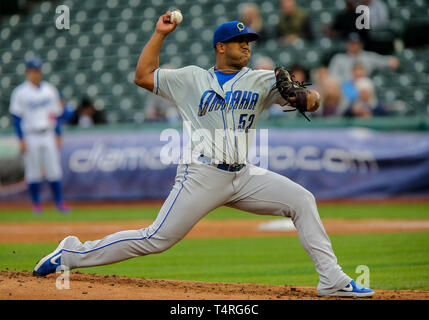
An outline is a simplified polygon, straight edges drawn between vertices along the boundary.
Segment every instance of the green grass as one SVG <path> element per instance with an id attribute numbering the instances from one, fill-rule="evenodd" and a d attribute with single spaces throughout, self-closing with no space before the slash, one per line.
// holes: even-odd
<path id="1" fill-rule="evenodd" d="M 280 284 L 315 286 L 319 280 L 313 264 L 295 236 L 280 237 L 229 239 L 185 239 L 169 250 L 161 254 L 137 258 L 107 266 L 81 269 L 82 272 L 105 274 L 113 274 L 136 277 L 225 282 Z M 367 265 L 370 269 L 371 286 L 380 289 L 422 289 L 429 290 L 429 232 L 416 232 L 411 233 L 334 235 L 330 236 L 340 264 L 347 273 L 354 278 L 358 276 L 355 272 L 357 265 Z M 147 219 L 151 220 L 156 217 L 159 208 L 134 205 L 121 207 L 117 206 L 108 207 L 102 206 L 76 206 L 71 215 L 61 215 L 48 206 L 42 216 L 34 216 L 29 209 L 5 209 L 0 207 L 0 223 L 12 222 L 53 221 L 110 221 Z M 322 219 L 332 218 L 351 219 L 429 219 L 429 203 L 391 204 L 393 203 L 367 204 L 319 204 L 319 211 Z M 55 248 L 56 243 L 24 243 L 14 244 L 0 243 L 0 270 L 31 270 L 38 259 Z M 271 217 L 266 216 L 262 217 L 226 207 L 221 207 L 208 215 L 205 219 L 266 219 Z"/>
<path id="2" fill-rule="evenodd" d="M 319 213 L 322 218 L 333 218 L 356 219 L 429 219 L 429 203 L 402 203 L 400 204 L 388 203 L 370 204 L 352 203 L 350 204 L 323 204 L 319 205 Z"/>
<path id="3" fill-rule="evenodd" d="M 72 214 L 68 215 L 62 215 L 58 213 L 53 209 L 48 207 L 41 216 L 34 216 L 29 209 L 4 209 L 0 207 L 0 222 L 50 221 L 115 221 L 122 220 L 155 219 L 159 209 L 158 207 L 133 206 L 116 207 L 116 206 L 110 208 L 104 205 L 87 207 L 81 206 L 74 208 Z M 319 204 L 319 210 L 321 218 L 366 219 L 429 219 L 429 203 L 391 204 L 357 204 Z M 268 216 L 263 217 L 227 207 L 221 207 L 208 214 L 205 219 L 262 219 L 272 218 Z"/>
<path id="4" fill-rule="evenodd" d="M 221 282 L 279 284 L 317 286 L 318 276 L 309 257 L 301 246 L 297 237 L 288 236 L 286 237 L 211 239 L 185 239 L 164 253 L 131 259 L 120 263 L 99 267 L 80 269 L 81 272 L 136 277 Z M 373 288 L 382 289 L 420 289 L 429 290 L 429 232 L 417 232 L 415 233 L 333 235 L 331 237 L 334 250 L 344 271 L 354 278 L 358 276 L 355 272 L 357 265 L 367 265 L 370 269 L 370 283 Z M 0 244 L 0 270 L 31 270 L 38 259 L 55 248 L 56 244 L 52 243 L 24 244 Z"/>

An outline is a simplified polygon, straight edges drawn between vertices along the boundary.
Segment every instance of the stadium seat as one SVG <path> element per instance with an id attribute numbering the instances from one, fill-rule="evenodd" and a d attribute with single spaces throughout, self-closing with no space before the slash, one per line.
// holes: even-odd
<path id="1" fill-rule="evenodd" d="M 275 8 L 275 4 L 269 1 L 265 1 L 260 5 L 260 9 L 261 13 L 265 15 L 270 14 L 276 11 Z"/>
<path id="2" fill-rule="evenodd" d="M 134 68 L 142 49 L 154 30 L 157 17 L 168 9 L 181 8 L 184 14 L 184 21 L 171 37 L 167 38 L 160 56 L 160 63 L 171 63 L 178 67 L 193 64 L 209 69 L 214 63 L 211 42 L 214 28 L 220 23 L 233 19 L 238 19 L 240 5 L 249 1 L 243 0 L 211 0 L 197 1 L 175 0 L 123 0 L 91 1 L 66 0 L 61 3 L 70 7 L 71 21 L 71 30 L 57 30 L 52 23 L 52 13 L 56 4 L 48 1 L 36 2 L 26 15 L 12 15 L 0 21 L 0 71 L 1 75 L 0 118 L 7 110 L 11 92 L 17 84 L 23 81 L 25 69 L 24 58 L 38 53 L 47 63 L 44 69 L 48 80 L 63 88 L 68 99 L 76 99 L 85 92 L 90 93 L 102 101 L 106 111 L 117 110 L 107 119 L 113 121 L 142 121 L 144 114 L 135 117 L 122 114 L 120 110 L 130 112 L 136 110 L 136 104 L 144 104 L 146 97 L 144 90 L 139 90 L 133 83 Z M 322 35 L 321 26 L 332 22 L 337 12 L 344 9 L 345 1 L 297 0 L 298 5 L 305 8 L 311 15 L 316 38 L 313 42 L 301 41 L 294 46 L 283 46 L 273 38 L 256 44 L 254 54 L 271 56 L 277 64 L 289 65 L 298 62 L 310 68 L 326 63 L 332 54 L 345 49 L 345 42 L 330 39 Z M 374 74 L 374 82 L 377 88 L 387 88 L 378 92 L 382 98 L 395 99 L 401 98 L 410 109 L 423 109 L 427 115 L 425 102 L 429 97 L 429 46 L 414 48 L 407 47 L 401 52 L 394 52 L 400 60 L 400 67 L 397 71 L 385 70 Z M 370 32 L 374 40 L 391 41 L 402 36 L 409 20 L 427 19 L 429 4 L 423 0 L 402 1 L 386 0 L 391 18 L 388 28 Z M 259 7 L 267 31 L 272 35 L 278 22 L 278 1 L 259 0 L 255 2 Z M 121 105 L 119 98 L 113 91 L 121 93 L 128 100 Z M 410 86 L 417 89 L 410 90 Z"/>

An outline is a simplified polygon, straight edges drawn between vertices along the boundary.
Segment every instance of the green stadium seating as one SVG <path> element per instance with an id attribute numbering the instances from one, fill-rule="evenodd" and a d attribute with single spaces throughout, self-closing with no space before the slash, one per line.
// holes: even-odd
<path id="1" fill-rule="evenodd" d="M 54 1 L 35 1 L 31 11 L 24 15 L 11 15 L 0 20 L 0 117 L 7 116 L 10 96 L 12 89 L 24 80 L 24 59 L 32 54 L 39 54 L 45 62 L 45 78 L 58 86 L 67 101 L 77 103 L 82 95 L 87 94 L 93 97 L 106 112 L 108 121 L 114 123 L 124 121 L 141 123 L 144 119 L 143 110 L 147 93 L 134 85 L 133 78 L 137 61 L 144 44 L 150 37 L 158 17 L 167 9 L 181 8 L 185 20 L 172 36 L 167 39 L 160 57 L 160 64 L 170 63 L 178 67 L 192 64 L 207 68 L 215 64 L 211 39 L 214 28 L 220 23 L 229 20 L 238 20 L 240 4 L 249 2 L 245 0 L 202 0 L 198 1 L 176 0 L 95 0 L 89 1 L 65 0 L 60 3 L 69 6 L 71 18 L 71 30 L 58 30 L 54 27 L 52 16 L 58 3 Z M 297 0 L 298 4 L 306 9 L 311 15 L 315 37 L 313 42 L 303 41 L 294 46 L 284 46 L 272 38 L 257 44 L 253 49 L 255 54 L 271 56 L 276 64 L 283 64 L 290 67 L 294 63 L 299 63 L 308 68 L 314 68 L 327 63 L 334 52 L 344 50 L 344 42 L 327 38 L 322 34 L 322 25 L 332 23 L 336 14 L 344 8 L 344 0 L 323 1 L 319 0 Z M 428 115 L 427 100 L 429 96 L 429 46 L 421 48 L 408 48 L 396 54 L 402 64 L 398 71 L 385 70 L 374 74 L 374 81 L 379 97 L 389 102 L 399 98 L 405 101 L 405 113 L 421 112 Z M 424 0 L 384 0 L 388 6 L 391 19 L 388 27 L 377 31 L 371 29 L 371 37 L 380 41 L 390 42 L 401 36 L 409 19 L 428 19 L 429 3 Z M 272 35 L 278 20 L 278 0 L 255 0 L 261 11 L 267 31 Z"/>

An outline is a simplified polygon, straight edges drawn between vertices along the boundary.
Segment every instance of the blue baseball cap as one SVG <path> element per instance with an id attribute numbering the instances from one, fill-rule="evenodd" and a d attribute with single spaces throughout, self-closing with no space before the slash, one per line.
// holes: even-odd
<path id="1" fill-rule="evenodd" d="M 26 61 L 26 68 L 29 69 L 41 69 L 43 63 L 39 56 L 35 56 L 30 59 Z"/>
<path id="2" fill-rule="evenodd" d="M 260 37 L 258 33 L 254 32 L 251 28 L 246 27 L 244 23 L 239 21 L 231 21 L 222 24 L 218 26 L 214 33 L 213 40 L 213 47 L 215 47 L 218 42 L 226 42 L 236 37 L 240 36 L 247 35 L 250 41 L 256 40 Z"/>

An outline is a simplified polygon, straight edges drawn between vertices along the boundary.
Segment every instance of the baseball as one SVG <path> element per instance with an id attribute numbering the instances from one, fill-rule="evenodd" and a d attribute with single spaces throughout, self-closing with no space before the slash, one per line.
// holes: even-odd
<path id="1" fill-rule="evenodd" d="M 182 22 L 183 18 L 182 14 L 181 13 L 181 12 L 176 10 L 171 13 L 170 20 L 172 23 L 175 20 L 177 24 L 180 24 Z"/>

